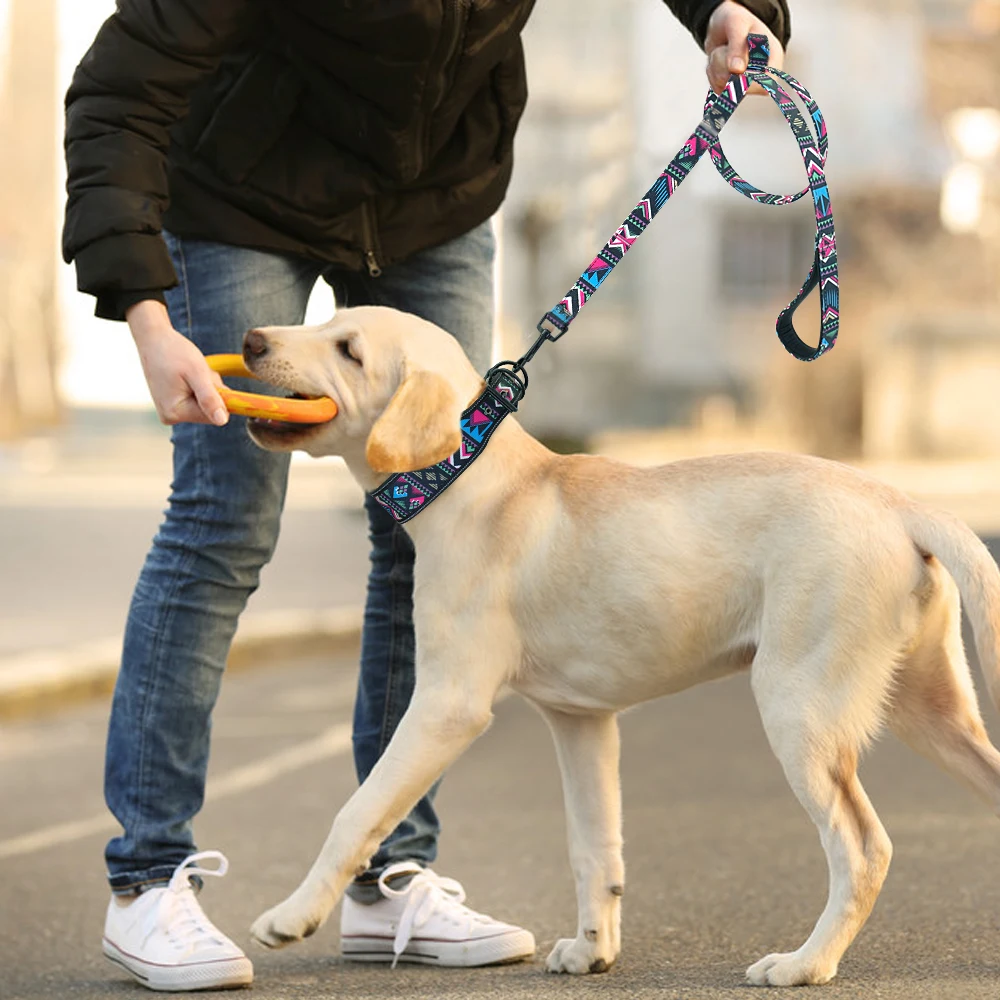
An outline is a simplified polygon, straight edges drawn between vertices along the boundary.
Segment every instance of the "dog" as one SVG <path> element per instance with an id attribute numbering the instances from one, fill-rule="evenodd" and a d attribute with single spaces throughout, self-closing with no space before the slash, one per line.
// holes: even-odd
<path id="1" fill-rule="evenodd" d="M 746 970 L 755 985 L 819 984 L 829 981 L 875 903 L 890 862 L 891 842 L 857 777 L 858 755 L 885 725 L 1000 810 L 1000 756 L 986 737 L 960 636 L 960 596 L 966 605 L 991 698 L 1000 705 L 1000 572 L 986 548 L 968 527 L 845 465 L 810 457 L 768 453 L 697 458 L 644 469 L 596 456 L 553 454 L 510 416 L 463 475 L 405 527 L 415 546 L 416 685 L 411 703 L 383 757 L 336 817 L 318 857 L 297 890 L 254 922 L 251 934 L 263 946 L 279 947 L 314 933 L 387 835 L 444 771 L 489 725 L 494 697 L 507 684 L 539 708 L 554 736 L 568 811 L 569 852 L 578 898 L 578 933 L 557 943 L 546 960 L 549 971 L 579 974 L 607 971 L 619 956 L 623 868 L 617 715 L 629 706 L 746 670 L 767 736 L 795 795 L 818 827 L 830 874 L 827 904 L 806 942 L 794 952 L 767 955 Z M 363 490 L 374 491 L 391 472 L 411 471 L 442 461 L 460 446 L 459 417 L 484 385 L 452 335 L 414 316 L 378 306 L 341 309 L 325 326 L 251 330 L 244 340 L 245 363 L 257 377 L 302 396 L 332 396 L 339 410 L 332 422 L 308 426 L 251 420 L 250 435 L 263 448 L 340 455 Z"/>

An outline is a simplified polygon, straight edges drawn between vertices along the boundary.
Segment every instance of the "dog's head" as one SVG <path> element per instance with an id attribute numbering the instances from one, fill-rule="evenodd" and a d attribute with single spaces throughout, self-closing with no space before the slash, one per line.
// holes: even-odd
<path id="1" fill-rule="evenodd" d="M 459 417 L 482 383 L 455 338 L 443 330 L 412 315 L 379 306 L 341 309 L 329 323 L 311 327 L 271 327 L 249 331 L 244 340 L 244 359 L 248 368 L 260 379 L 302 397 L 330 396 L 339 409 L 332 421 L 316 424 L 293 424 L 253 418 L 249 422 L 250 437 L 261 447 L 275 451 L 303 450 L 316 457 L 327 455 L 362 456 L 374 473 L 410 471 L 432 465 L 450 456 L 461 444 Z"/>

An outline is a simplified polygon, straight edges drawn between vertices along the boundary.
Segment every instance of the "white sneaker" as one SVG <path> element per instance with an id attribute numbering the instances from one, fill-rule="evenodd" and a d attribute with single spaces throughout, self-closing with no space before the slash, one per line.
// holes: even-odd
<path id="1" fill-rule="evenodd" d="M 384 898 L 369 905 L 359 903 L 348 896 L 343 897 L 341 919 L 341 947 L 343 957 L 354 961 L 391 962 L 394 968 L 398 960 L 434 965 L 470 967 L 517 961 L 531 956 L 536 949 L 532 933 L 476 912 L 463 905 L 465 893 L 460 883 L 408 862 L 387 867 L 377 882 Z M 411 874 L 411 880 L 401 889 L 391 888 L 390 881 Z"/>
<path id="2" fill-rule="evenodd" d="M 223 876 L 228 868 L 228 861 L 219 851 L 206 851 L 191 855 L 178 867 L 167 885 L 149 889 L 124 906 L 114 895 L 108 906 L 103 942 L 104 954 L 150 989 L 165 991 L 184 991 L 242 986 L 250 984 L 253 978 L 253 965 L 240 948 L 219 931 L 208 919 L 198 903 L 190 879 L 193 874 Z M 215 870 L 192 866 L 192 862 L 207 858 L 217 859 L 220 865 Z"/>

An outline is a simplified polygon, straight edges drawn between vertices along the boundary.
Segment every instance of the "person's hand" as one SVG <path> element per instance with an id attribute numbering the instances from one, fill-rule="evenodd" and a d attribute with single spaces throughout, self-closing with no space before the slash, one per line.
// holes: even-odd
<path id="1" fill-rule="evenodd" d="M 149 390 L 161 422 L 168 425 L 184 422 L 224 425 L 228 420 L 228 412 L 217 389 L 223 385 L 220 376 L 209 368 L 204 356 L 195 345 L 172 327 L 165 306 L 156 300 L 145 300 L 130 307 L 126 312 L 126 318 L 137 347 Z"/>
<path id="2" fill-rule="evenodd" d="M 734 0 L 723 0 L 710 17 L 705 38 L 704 49 L 708 56 L 707 75 L 713 91 L 718 94 L 724 89 L 731 75 L 744 73 L 748 64 L 748 52 L 747 37 L 750 33 L 767 35 L 770 45 L 769 65 L 779 69 L 783 66 L 784 49 L 776 36 L 758 17 Z M 765 94 L 759 85 L 753 84 L 748 93 Z"/>

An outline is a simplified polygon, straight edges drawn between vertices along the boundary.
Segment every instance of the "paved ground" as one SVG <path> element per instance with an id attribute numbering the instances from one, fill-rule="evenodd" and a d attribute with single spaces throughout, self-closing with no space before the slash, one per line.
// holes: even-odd
<path id="1" fill-rule="evenodd" d="M 641 708 L 623 718 L 627 879 L 623 958 L 610 974 L 582 979 L 548 976 L 539 961 L 512 967 L 466 971 L 352 966 L 337 959 L 336 921 L 303 944 L 276 954 L 252 950 L 258 975 L 252 995 L 263 998 L 364 997 L 570 997 L 747 998 L 742 970 L 766 951 L 797 947 L 821 908 L 827 879 L 816 834 L 794 800 L 768 750 L 743 676 Z M 109 829 L 99 794 L 106 706 L 92 703 L 55 718 L 10 725 L 0 735 L 0 950 L 0 996 L 8 1000 L 147 996 L 100 956 L 99 941 L 105 895 L 99 852 Z M 211 915 L 246 946 L 251 919 L 296 885 L 354 781 L 346 743 L 356 655 L 349 653 L 335 662 L 306 662 L 230 676 L 219 708 L 212 770 L 214 793 L 199 822 L 199 843 L 226 851 L 232 874 L 207 886 L 204 898 Z M 985 808 L 888 737 L 864 764 L 864 781 L 896 844 L 892 872 L 872 919 L 843 963 L 839 980 L 821 991 L 828 998 L 986 998 L 1000 992 L 1000 829 Z M 473 905 L 533 928 L 541 956 L 575 925 L 556 766 L 543 723 L 522 701 L 511 697 L 498 706 L 494 726 L 451 771 L 438 801 L 446 826 L 439 869 L 464 881 Z"/>
<path id="2" fill-rule="evenodd" d="M 25 459 L 34 454 L 23 444 L 16 463 L 11 449 L 0 451 L 0 658 L 40 647 L 62 647 L 121 634 L 133 586 L 165 508 L 170 479 L 170 458 L 164 434 L 144 434 L 101 452 L 95 440 L 85 439 L 88 450 L 64 455 L 43 450 L 37 468 Z M 362 603 L 369 554 L 361 493 L 344 469 L 321 463 L 306 462 L 293 466 L 281 535 L 274 559 L 263 571 L 261 587 L 251 599 L 246 614 L 287 609 L 321 609 Z"/>
<path id="3" fill-rule="evenodd" d="M 4 568 L 0 575 L 0 658 L 41 646 L 63 646 L 114 635 L 123 629 L 130 596 L 152 538 L 160 522 L 160 509 L 152 505 L 112 510 L 74 506 L 51 508 L 12 506 L 0 509 L 0 546 Z M 282 534 L 274 560 L 263 570 L 261 589 L 252 597 L 246 614 L 290 608 L 325 608 L 362 603 L 368 556 L 366 524 L 361 510 L 335 508 L 326 510 L 289 510 L 283 520 Z"/>

